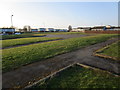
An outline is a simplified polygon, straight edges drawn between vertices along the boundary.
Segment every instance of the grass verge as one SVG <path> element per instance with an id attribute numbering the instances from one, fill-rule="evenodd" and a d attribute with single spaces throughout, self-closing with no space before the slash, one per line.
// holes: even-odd
<path id="1" fill-rule="evenodd" d="M 36 37 L 45 36 L 45 34 L 34 34 L 30 33 L 32 34 L 26 34 L 14 35 L 4 35 L 2 36 L 2 40 L 9 39 L 24 38 L 29 37 Z"/>
<path id="2" fill-rule="evenodd" d="M 98 43 L 105 41 L 110 38 L 118 35 L 112 35 L 108 34 L 110 35 L 103 35 L 93 36 L 78 38 L 73 38 L 57 41 L 53 41 L 52 43 L 50 42 L 46 42 L 44 43 L 31 45 L 19 47 L 6 49 L 2 50 L 2 66 L 3 72 L 5 72 L 13 70 L 16 68 L 21 67 L 23 65 L 24 65 L 38 61 L 40 61 L 54 56 L 60 54 L 72 51 L 83 47 Z"/>
<path id="3" fill-rule="evenodd" d="M 33 43 L 46 41 L 55 40 L 61 39 L 63 38 L 58 38 L 52 37 L 54 38 L 42 37 L 35 37 L 33 38 L 24 38 L 16 39 L 2 40 L 2 48 L 14 46 L 19 45 L 21 45 Z"/>
<path id="4" fill-rule="evenodd" d="M 96 69 L 92 70 L 94 69 L 89 68 L 85 68 L 77 65 L 73 65 L 73 66 L 66 69 L 62 71 L 58 74 L 49 79 L 44 80 L 30 88 L 36 89 L 34 88 L 79 88 L 77 89 L 84 88 L 120 88 L 119 84 L 120 82 L 120 78 L 119 76 L 115 76 L 112 74 L 108 73 L 108 72 Z"/>
<path id="5" fill-rule="evenodd" d="M 120 41 L 117 42 L 112 44 L 97 51 L 96 53 L 97 55 L 102 57 L 111 58 L 115 60 L 120 60 L 120 54 L 119 56 L 120 48 L 119 50 L 120 42 Z"/>
<path id="6" fill-rule="evenodd" d="M 87 34 L 83 32 L 41 32 L 41 34 L 47 34 L 58 35 L 65 34 L 63 35 L 74 34 Z"/>

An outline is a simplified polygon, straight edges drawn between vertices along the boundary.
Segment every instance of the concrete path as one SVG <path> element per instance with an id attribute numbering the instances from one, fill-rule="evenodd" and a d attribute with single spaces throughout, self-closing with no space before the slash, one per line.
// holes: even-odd
<path id="1" fill-rule="evenodd" d="M 38 62 L 25 66 L 22 67 L 13 71 L 5 73 L 3 73 L 3 88 L 11 88 L 16 87 L 23 88 L 29 84 L 29 82 L 34 82 L 47 76 L 58 70 L 67 66 L 74 63 L 79 63 L 92 66 L 95 67 L 117 74 L 120 74 L 120 63 L 113 60 L 105 59 L 93 56 L 93 52 L 97 49 L 101 48 L 118 40 L 118 38 L 114 38 L 116 39 L 106 40 L 108 41 L 104 42 L 97 44 L 89 46 L 85 48 L 80 49 L 75 51 L 60 55 L 54 57 L 49 59 Z"/>

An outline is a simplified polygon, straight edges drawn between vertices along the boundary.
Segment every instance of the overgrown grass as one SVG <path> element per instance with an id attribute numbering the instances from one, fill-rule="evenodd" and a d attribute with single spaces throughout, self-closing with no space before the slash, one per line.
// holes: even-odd
<path id="1" fill-rule="evenodd" d="M 119 45 L 120 47 L 120 41 L 116 42 L 118 43 L 111 44 L 110 46 L 107 46 L 109 47 L 105 49 L 100 52 L 99 54 L 110 56 L 114 57 L 120 60 L 120 55 L 119 54 L 120 50 Z"/>
<path id="2" fill-rule="evenodd" d="M 99 35 L 97 36 L 93 36 L 78 38 L 74 38 L 68 39 L 57 41 L 53 41 L 52 43 L 50 42 L 46 42 L 44 43 L 31 45 L 19 47 L 6 49 L 2 50 L 2 63 L 3 61 L 2 66 L 3 72 L 6 72 L 14 69 L 26 64 L 31 63 L 38 61 L 44 60 L 44 59 L 52 57 L 56 55 L 72 51 L 89 45 L 105 41 L 109 38 L 117 35 Z"/>
<path id="3" fill-rule="evenodd" d="M 22 38 L 31 37 L 35 37 L 39 36 L 37 37 L 44 36 L 46 35 L 44 34 L 36 34 L 28 33 L 30 34 L 26 34 L 14 35 L 4 35 L 2 36 L 2 40 L 9 39 Z"/>
<path id="4" fill-rule="evenodd" d="M 33 43 L 40 42 L 54 40 L 61 39 L 63 38 L 52 37 L 54 38 L 42 37 L 36 37 L 32 38 L 24 38 L 16 39 L 2 40 L 2 48 L 14 46 L 19 45 L 21 45 Z"/>
<path id="5" fill-rule="evenodd" d="M 40 88 L 79 88 L 77 89 L 84 88 L 120 88 L 120 84 L 119 86 L 120 81 L 120 77 L 115 76 L 104 71 L 98 70 L 93 70 L 88 68 L 84 68 L 77 65 L 73 65 L 75 66 L 70 67 L 67 69 L 59 73 L 59 75 L 55 76 L 52 78 L 45 81 L 43 81 L 32 87 L 31 89 Z"/>

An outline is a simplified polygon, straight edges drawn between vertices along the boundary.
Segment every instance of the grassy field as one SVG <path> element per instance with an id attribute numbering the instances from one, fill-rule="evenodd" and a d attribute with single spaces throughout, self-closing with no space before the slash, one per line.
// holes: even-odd
<path id="1" fill-rule="evenodd" d="M 119 45 L 120 47 L 120 40 L 119 42 L 109 45 L 108 48 L 102 50 L 99 54 L 105 55 L 109 56 L 114 57 L 120 60 L 120 55 L 119 54 L 120 50 Z"/>
<path id="2" fill-rule="evenodd" d="M 51 34 L 55 35 L 66 34 L 64 35 L 73 34 L 86 34 L 83 32 L 41 32 L 41 34 Z"/>
<path id="3" fill-rule="evenodd" d="M 42 37 L 34 37 L 32 38 L 26 38 L 14 39 L 2 40 L 2 48 L 14 46 L 19 45 L 21 45 L 33 43 L 40 42 L 54 40 L 61 39 L 63 38 L 58 38 L 52 37 L 54 38 Z"/>
<path id="4" fill-rule="evenodd" d="M 2 36 L 2 40 L 9 39 L 22 38 L 31 37 L 44 36 L 46 35 L 44 34 L 36 34 L 32 33 L 34 34 L 30 33 L 29 34 L 25 34 L 15 35 L 4 35 Z"/>
<path id="5" fill-rule="evenodd" d="M 67 69 L 59 73 L 59 75 L 57 75 L 52 78 L 45 81 L 43 81 L 32 87 L 32 88 L 36 89 L 34 88 L 79 88 L 77 89 L 84 88 L 120 88 L 120 84 L 119 86 L 120 80 L 120 76 L 118 77 L 119 76 L 115 76 L 104 71 L 99 70 L 95 69 L 95 70 L 89 68 L 85 68 L 77 65 L 73 65 L 75 66 L 70 67 Z"/>
<path id="6" fill-rule="evenodd" d="M 31 37 L 35 37 L 44 36 L 48 34 L 58 35 L 63 34 L 67 35 L 70 34 L 86 34 L 82 32 L 36 32 L 34 33 L 25 33 L 18 35 L 4 35 L 2 36 L 2 40 L 9 39 L 22 38 Z"/>
<path id="7" fill-rule="evenodd" d="M 115 36 L 116 35 L 112 35 L 108 34 L 110 35 L 103 35 L 93 36 L 78 38 L 74 38 L 62 40 L 58 41 L 48 42 L 37 44 L 25 46 L 13 48 L 6 49 L 2 50 L 2 66 L 3 72 L 6 72 L 15 69 L 13 68 L 17 68 L 23 65 L 24 65 L 38 61 L 40 61 L 54 56 L 60 54 L 72 51 L 89 45 L 94 44 L 105 41 L 111 37 Z"/>

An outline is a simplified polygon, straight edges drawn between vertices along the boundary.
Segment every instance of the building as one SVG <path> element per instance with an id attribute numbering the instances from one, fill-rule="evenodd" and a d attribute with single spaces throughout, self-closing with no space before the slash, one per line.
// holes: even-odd
<path id="1" fill-rule="evenodd" d="M 15 32 L 15 28 L 0 28 L 0 33 L 7 34 L 14 34 Z"/>
<path id="2" fill-rule="evenodd" d="M 55 29 L 53 28 L 47 28 L 47 31 L 51 32 L 55 32 Z"/>
<path id="3" fill-rule="evenodd" d="M 38 32 L 38 29 L 31 29 L 31 32 Z"/>
<path id="4" fill-rule="evenodd" d="M 93 31 L 104 31 L 109 30 L 107 31 L 111 30 L 115 30 L 116 29 L 117 31 L 117 27 L 113 27 L 113 26 L 108 25 L 106 26 L 96 26 L 91 29 Z"/>
<path id="5" fill-rule="evenodd" d="M 60 29 L 60 32 L 67 32 L 69 30 L 65 29 Z"/>
<path id="6" fill-rule="evenodd" d="M 96 26 L 90 29 L 93 31 L 105 31 L 108 30 L 106 31 L 116 30 L 114 31 L 120 30 L 120 27 L 117 27 L 108 25 L 106 26 Z"/>
<path id="7" fill-rule="evenodd" d="M 54 29 L 55 32 L 67 32 L 69 30 L 65 29 Z"/>
<path id="8" fill-rule="evenodd" d="M 83 32 L 89 30 L 91 30 L 91 27 L 80 27 L 76 28 L 74 28 L 73 27 L 72 32 Z"/>
<path id="9" fill-rule="evenodd" d="M 23 27 L 24 32 L 31 32 L 31 27 L 28 25 L 27 25 Z"/>
<path id="10" fill-rule="evenodd" d="M 45 32 L 46 30 L 46 28 L 39 28 L 38 31 L 41 32 Z"/>
<path id="11" fill-rule="evenodd" d="M 104 26 L 96 26 L 94 27 L 93 28 L 92 26 L 91 31 L 101 31 L 106 30 L 106 27 Z"/>
<path id="12" fill-rule="evenodd" d="M 120 27 L 113 27 L 112 29 L 116 31 L 120 31 Z"/>

